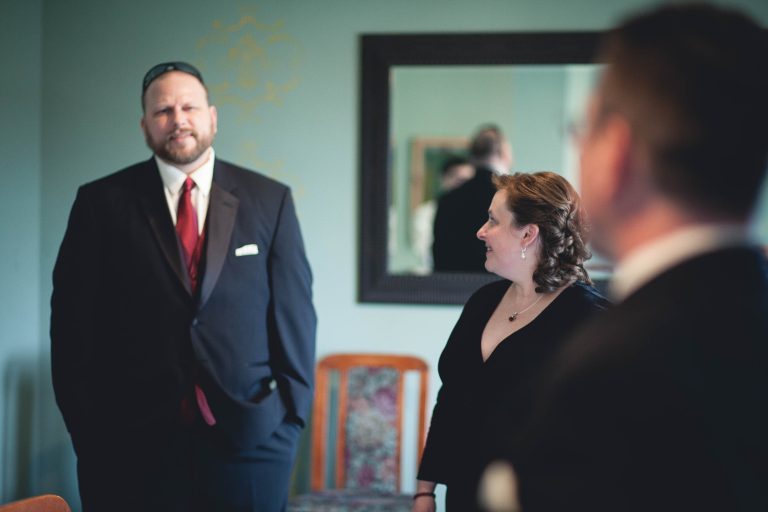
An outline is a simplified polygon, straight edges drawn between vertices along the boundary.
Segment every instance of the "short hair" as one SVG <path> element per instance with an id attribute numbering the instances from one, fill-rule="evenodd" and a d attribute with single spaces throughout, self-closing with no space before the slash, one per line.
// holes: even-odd
<path id="1" fill-rule="evenodd" d="M 468 159 L 462 156 L 454 155 L 448 157 L 443 163 L 440 170 L 441 176 L 445 176 L 451 169 L 458 166 L 470 164 L 469 163 Z"/>
<path id="2" fill-rule="evenodd" d="M 181 61 L 174 61 L 161 63 L 154 66 L 147 71 L 142 81 L 142 88 L 141 99 L 142 111 L 145 107 L 144 102 L 147 90 L 151 83 L 166 73 L 174 71 L 182 72 L 190 75 L 196 78 L 204 88 L 206 93 L 206 99 L 208 99 L 209 92 L 201 73 L 196 67 L 189 63 Z"/>
<path id="3" fill-rule="evenodd" d="M 506 192 L 506 205 L 513 216 L 513 223 L 517 228 L 532 224 L 538 225 L 541 250 L 539 256 L 539 262 L 533 276 L 537 292 L 550 292 L 572 282 L 579 281 L 592 284 L 583 263 L 590 258 L 591 254 L 587 248 L 587 227 L 584 214 L 578 194 L 568 181 L 557 173 L 544 171 L 533 173 L 517 173 L 510 175 L 499 175 L 492 177 L 497 190 Z"/>
<path id="4" fill-rule="evenodd" d="M 661 6 L 629 19 L 607 34 L 600 51 L 601 61 L 608 64 L 601 82 L 599 116 L 617 112 L 627 120 L 635 137 L 646 149 L 650 160 L 651 178 L 660 192 L 683 207 L 716 213 L 731 218 L 746 219 L 754 209 L 768 162 L 768 66 L 764 58 L 768 53 L 768 34 L 747 16 L 731 9 L 700 4 Z"/>
<path id="5" fill-rule="evenodd" d="M 503 134 L 501 130 L 498 126 L 491 124 L 487 124 L 480 127 L 473 137 L 470 144 L 469 153 L 472 159 L 478 161 L 488 161 L 491 157 L 500 155 L 502 151 L 503 138 Z"/>

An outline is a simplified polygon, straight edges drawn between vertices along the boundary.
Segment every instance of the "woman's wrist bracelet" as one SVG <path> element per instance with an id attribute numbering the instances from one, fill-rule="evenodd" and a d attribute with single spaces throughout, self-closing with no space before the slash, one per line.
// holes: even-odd
<path id="1" fill-rule="evenodd" d="M 430 497 L 434 499 L 436 496 L 434 492 L 419 492 L 415 494 L 414 493 L 413 499 L 415 500 L 420 497 Z"/>

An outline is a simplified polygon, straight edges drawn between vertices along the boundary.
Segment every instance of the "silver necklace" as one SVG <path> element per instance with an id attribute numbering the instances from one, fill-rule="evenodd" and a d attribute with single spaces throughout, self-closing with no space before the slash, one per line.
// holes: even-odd
<path id="1" fill-rule="evenodd" d="M 508 317 L 508 320 L 511 322 L 515 321 L 519 315 L 520 314 L 524 313 L 530 309 L 539 302 L 539 301 L 543 296 L 543 294 L 539 294 L 538 298 L 531 304 L 529 306 L 522 310 L 513 312 L 511 316 Z"/>

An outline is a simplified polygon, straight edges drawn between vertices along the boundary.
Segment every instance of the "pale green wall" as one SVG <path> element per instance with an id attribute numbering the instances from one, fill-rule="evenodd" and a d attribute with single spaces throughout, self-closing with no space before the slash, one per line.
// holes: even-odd
<path id="1" fill-rule="evenodd" d="M 386 351 L 412 353 L 425 358 L 433 367 L 461 308 L 447 307 L 357 304 L 356 299 L 358 208 L 358 40 L 359 34 L 425 31 L 586 30 L 606 28 L 629 9 L 648 4 L 646 0 L 543 2 L 539 0 L 272 0 L 256 1 L 234 0 L 135 0 L 131 2 L 96 0 L 3 0 L 0 4 L 0 127 L 0 168 L 3 180 L 0 202 L 2 210 L 0 320 L 4 319 L 0 345 L 0 423 L 1 501 L 39 492 L 59 492 L 76 503 L 71 449 L 49 390 L 47 335 L 51 269 L 77 185 L 149 156 L 138 128 L 140 78 L 151 65 L 167 59 L 186 59 L 201 65 L 214 89 L 213 100 L 220 104 L 220 133 L 216 147 L 218 155 L 262 170 L 293 185 L 310 258 L 316 277 L 315 298 L 320 320 L 318 339 L 320 355 L 337 351 Z M 286 89 L 278 96 L 269 96 L 266 84 L 236 85 L 233 68 L 223 61 L 241 33 L 234 25 L 247 14 L 265 25 L 253 33 L 257 42 L 271 29 L 281 37 L 266 52 L 275 59 L 261 62 L 258 71 Z M 739 2 L 768 24 L 768 4 L 762 0 L 744 0 Z M 261 97 L 244 116 L 241 101 Z M 234 84 L 232 97 L 220 83 L 225 78 Z M 8 386 L 21 375 L 22 392 Z M 430 397 L 434 397 L 439 382 L 433 374 Z M 216 21 L 233 32 L 213 28 Z"/>
<path id="2" fill-rule="evenodd" d="M 0 327 L 0 455 L 0 501 L 19 493 L 29 493 L 35 488 L 34 461 L 38 453 L 32 430 L 37 405 L 38 377 L 41 373 L 41 355 L 48 350 L 39 320 L 42 303 L 39 296 L 40 282 L 40 195 L 41 171 L 40 167 L 41 5 L 41 0 L 4 0 L 0 5 L 0 179 Z"/>

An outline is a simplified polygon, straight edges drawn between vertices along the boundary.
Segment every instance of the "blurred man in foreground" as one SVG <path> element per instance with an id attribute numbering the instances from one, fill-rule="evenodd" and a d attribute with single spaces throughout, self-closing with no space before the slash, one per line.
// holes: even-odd
<path id="1" fill-rule="evenodd" d="M 560 355 L 527 438 L 517 441 L 510 457 L 516 478 L 488 476 L 482 494 L 492 501 L 504 482 L 514 484 L 501 503 L 487 503 L 492 510 L 556 511 L 768 511 L 768 283 L 765 257 L 748 238 L 748 224 L 764 179 L 768 149 L 768 65 L 755 55 L 768 55 L 768 35 L 750 19 L 732 10 L 704 5 L 672 5 L 658 8 L 630 19 L 607 36 L 600 55 L 607 66 L 590 105 L 581 141 L 582 197 L 591 220 L 594 245 L 617 263 L 611 287 L 617 306 L 579 331 Z"/>

